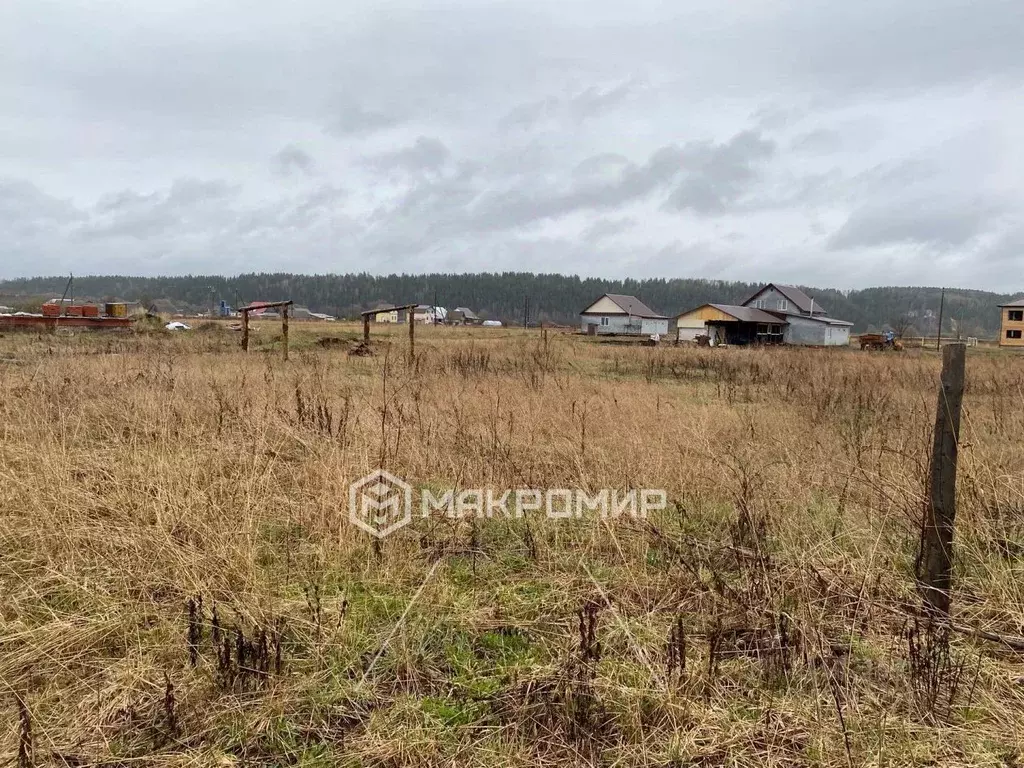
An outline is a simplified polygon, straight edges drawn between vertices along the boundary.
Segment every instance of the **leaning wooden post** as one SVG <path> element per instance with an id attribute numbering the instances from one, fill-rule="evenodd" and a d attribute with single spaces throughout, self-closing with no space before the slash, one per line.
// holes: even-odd
<path id="1" fill-rule="evenodd" d="M 243 309 L 242 312 L 242 340 L 241 344 L 243 351 L 248 351 L 249 343 L 249 315 L 248 311 Z"/>
<path id="2" fill-rule="evenodd" d="M 370 314 L 363 314 L 363 340 L 367 345 L 370 341 Z"/>
<path id="3" fill-rule="evenodd" d="M 956 478 L 961 410 L 965 378 L 965 344 L 955 343 L 943 347 L 943 362 L 937 408 L 929 482 L 929 494 L 922 524 L 921 544 L 916 567 L 919 587 L 928 611 L 945 617 L 949 613 L 952 576 L 952 548 L 956 507 Z"/>
<path id="4" fill-rule="evenodd" d="M 283 357 L 284 361 L 288 361 L 289 357 L 289 307 L 287 304 L 282 307 L 282 325 L 283 347 Z"/>

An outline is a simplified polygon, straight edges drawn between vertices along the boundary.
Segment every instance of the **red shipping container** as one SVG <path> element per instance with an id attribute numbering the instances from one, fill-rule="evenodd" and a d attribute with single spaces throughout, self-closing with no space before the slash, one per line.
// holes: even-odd
<path id="1" fill-rule="evenodd" d="M 82 313 L 84 317 L 99 317 L 99 307 L 94 305 L 84 305 L 82 308 Z"/>

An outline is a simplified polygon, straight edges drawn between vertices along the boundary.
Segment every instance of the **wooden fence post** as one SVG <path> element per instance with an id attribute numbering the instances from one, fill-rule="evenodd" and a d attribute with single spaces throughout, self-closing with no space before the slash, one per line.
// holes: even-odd
<path id="1" fill-rule="evenodd" d="M 956 508 L 956 478 L 961 410 L 965 378 L 965 344 L 954 343 L 943 347 L 943 362 L 935 425 L 927 504 L 922 522 L 921 543 L 916 565 L 918 583 L 927 610 L 942 616 L 948 615 L 950 606 L 950 590 L 952 578 L 952 548 Z"/>
<path id="2" fill-rule="evenodd" d="M 414 355 L 415 340 L 414 336 L 415 322 L 415 306 L 411 306 L 407 308 L 407 318 L 409 325 L 410 356 Z"/>
<path id="3" fill-rule="evenodd" d="M 363 339 L 364 343 L 368 344 L 370 340 L 370 314 L 363 314 Z"/>
<path id="4" fill-rule="evenodd" d="M 242 339 L 241 344 L 243 351 L 248 351 L 249 343 L 249 315 L 248 311 L 244 310 L 242 312 Z"/>
<path id="5" fill-rule="evenodd" d="M 288 361 L 289 357 L 289 306 L 285 304 L 282 308 L 282 325 L 283 347 L 283 357 L 284 361 Z"/>

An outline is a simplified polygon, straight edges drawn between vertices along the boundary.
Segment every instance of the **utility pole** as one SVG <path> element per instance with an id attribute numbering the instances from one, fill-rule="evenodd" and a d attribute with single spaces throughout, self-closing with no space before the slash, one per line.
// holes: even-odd
<path id="1" fill-rule="evenodd" d="M 60 313 L 63 314 L 65 306 L 65 299 L 67 296 L 69 291 L 71 291 L 72 299 L 73 304 L 73 293 L 72 289 L 73 283 L 73 273 L 69 275 L 69 280 L 62 295 L 60 303 Z"/>
<path id="2" fill-rule="evenodd" d="M 944 296 L 945 290 L 943 286 L 940 298 L 940 304 L 938 322 L 938 328 L 936 344 L 936 350 L 940 349 L 941 345 L 941 337 L 944 308 Z"/>

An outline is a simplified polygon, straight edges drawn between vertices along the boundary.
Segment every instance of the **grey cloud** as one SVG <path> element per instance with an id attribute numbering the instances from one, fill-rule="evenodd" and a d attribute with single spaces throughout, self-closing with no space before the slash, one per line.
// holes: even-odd
<path id="1" fill-rule="evenodd" d="M 130 189 L 111 194 L 87 209 L 57 199 L 20 180 L 0 182 L 0 242 L 5 242 L 8 252 L 32 262 L 36 274 L 63 274 L 69 271 L 102 271 L 90 265 L 101 263 L 107 271 L 137 274 L 159 274 L 215 271 L 229 274 L 248 271 L 285 251 L 294 256 L 294 263 L 312 271 L 318 259 L 329 258 L 335 248 L 349 247 L 362 228 L 341 209 L 348 192 L 327 184 L 260 204 L 243 204 L 233 186 L 217 180 L 182 179 L 163 189 L 142 193 Z"/>
<path id="2" fill-rule="evenodd" d="M 772 157 L 776 150 L 774 143 L 751 131 L 744 131 L 726 142 L 718 145 L 708 142 L 692 143 L 683 150 L 682 161 L 688 173 L 674 191 L 667 202 L 667 206 L 679 210 L 689 209 L 702 214 L 720 213 L 743 194 L 751 182 L 757 178 L 759 166 Z"/>
<path id="3" fill-rule="evenodd" d="M 841 150 L 843 145 L 842 135 L 839 131 L 827 128 L 818 128 L 795 136 L 789 144 L 791 151 L 818 153 L 829 153 Z"/>
<path id="4" fill-rule="evenodd" d="M 792 49 L 801 55 L 792 58 L 787 68 L 808 78 L 849 90 L 888 90 L 926 87 L 994 76 L 1016 78 L 1024 71 L 1024 58 L 1020 57 L 1019 42 L 1024 31 L 1024 7 L 1015 0 L 987 0 L 981 6 L 956 0 L 908 0 L 894 5 L 883 0 L 865 0 L 857 4 L 829 3 L 803 3 L 797 12 L 778 16 L 773 26 L 793 41 L 801 35 L 800 44 Z"/>
<path id="5" fill-rule="evenodd" d="M 521 243 L 536 240 L 536 235 L 525 236 L 531 228 L 574 214 L 608 211 L 628 204 L 641 202 L 660 190 L 667 189 L 681 169 L 682 150 L 669 145 L 653 152 L 643 164 L 627 162 L 614 174 L 601 178 L 575 179 L 566 183 L 550 183 L 536 175 L 522 179 L 508 189 L 499 190 L 486 187 L 488 179 L 469 173 L 425 177 L 394 202 L 377 208 L 371 216 L 363 244 L 366 252 L 390 265 L 395 258 L 414 252 L 428 252 L 444 244 L 460 251 L 472 242 L 487 242 L 487 253 L 510 251 L 496 246 L 496 240 L 510 237 Z M 520 261 L 512 261 L 508 268 L 524 268 Z M 487 261 L 492 269 L 495 261 Z M 563 259 L 559 263 L 572 263 Z"/>
<path id="6" fill-rule="evenodd" d="M 687 90 L 694 96 L 718 96 L 725 87 L 734 96 L 814 91 L 828 94 L 930 87 L 995 78 L 1014 85 L 1024 69 L 1018 43 L 1024 34 L 1024 13 L 1018 0 L 923 0 L 801 3 L 790 0 L 766 6 L 754 0 L 745 0 L 711 11 L 694 2 L 690 13 L 666 12 L 662 3 L 644 2 L 623 6 L 606 2 L 587 3 L 586 13 L 532 0 L 483 7 L 465 0 L 452 3 L 441 12 L 430 4 L 402 8 L 383 2 L 340 5 L 322 0 L 244 8 L 225 0 L 205 3 L 202 17 L 174 2 L 158 23 L 138 11 L 77 7 L 67 0 L 56 0 L 49 11 L 29 12 L 27 2 L 12 10 L 0 29 L 0 71 L 18 73 L 19 87 L 68 99 L 73 110 L 91 114 L 188 117 L 196 124 L 267 115 L 320 120 L 342 135 L 359 135 L 392 126 L 402 118 L 383 105 L 400 104 L 422 115 L 494 94 L 495 88 L 522 94 L 526 103 L 545 103 L 533 84 L 565 81 L 581 75 L 587 83 L 606 83 L 637 69 L 686 74 Z M 601 104 L 618 86 L 603 86 L 579 104 Z M 348 106 L 340 110 L 331 94 L 344 94 Z M 51 40 L 50 54 L 38 51 L 39 39 Z"/>
<path id="7" fill-rule="evenodd" d="M 589 242 L 599 242 L 605 239 L 630 230 L 637 224 L 636 220 L 627 216 L 626 218 L 601 218 L 596 220 L 584 230 L 581 236 L 584 241 Z"/>
<path id="8" fill-rule="evenodd" d="M 548 97 L 525 104 L 519 105 L 503 116 L 499 122 L 499 128 L 507 130 L 515 128 L 527 129 L 531 128 L 543 118 L 555 114 L 562 102 L 558 99 L 553 97 Z"/>
<path id="9" fill-rule="evenodd" d="M 784 128 L 800 120 L 806 113 L 806 109 L 789 105 L 784 105 L 776 103 L 762 105 L 752 113 L 751 117 L 758 129 L 771 131 Z"/>
<path id="10" fill-rule="evenodd" d="M 428 171 L 436 171 L 446 164 L 451 154 L 443 142 L 436 138 L 420 136 L 413 145 L 393 152 L 384 153 L 371 158 L 367 161 L 370 166 L 386 171 L 400 170 L 414 173 Z"/>
<path id="11" fill-rule="evenodd" d="M 284 177 L 295 175 L 312 175 L 315 170 L 315 162 L 311 155 L 295 145 L 288 145 L 275 154 L 271 160 L 271 170 L 276 175 Z"/>
<path id="12" fill-rule="evenodd" d="M 895 192 L 900 194 L 910 187 L 925 185 L 933 186 L 940 178 L 942 169 L 936 159 L 917 156 L 912 156 L 893 162 L 887 162 L 876 165 L 856 175 L 851 181 L 851 187 L 856 191 L 873 196 Z"/>
<path id="13" fill-rule="evenodd" d="M 501 183 L 513 183 L 518 178 L 528 177 L 534 174 L 546 172 L 558 165 L 561 155 L 557 147 L 538 139 L 525 142 L 514 142 L 494 149 L 491 157 L 468 163 L 482 174 L 492 178 Z"/>
<path id="14" fill-rule="evenodd" d="M 582 178 L 602 176 L 607 174 L 620 172 L 623 167 L 629 165 L 629 159 L 623 155 L 614 153 L 603 153 L 586 158 L 573 169 L 573 175 L 578 178 Z"/>
<path id="15" fill-rule="evenodd" d="M 953 198 L 940 199 L 921 199 L 869 204 L 855 211 L 841 228 L 828 239 L 828 247 L 834 250 L 900 244 L 925 245 L 941 250 L 965 245 L 986 231 L 1002 212 L 998 206 L 983 200 L 966 201 Z"/>
<path id="16" fill-rule="evenodd" d="M 898 255 L 903 279 L 933 275 L 936 264 L 925 253 L 943 252 L 945 274 L 993 279 L 963 266 L 971 259 L 1021 265 L 1010 213 L 1024 208 L 1024 161 L 1011 130 L 1024 118 L 1024 6 L 1017 0 L 861 0 L 714 3 L 710 0 L 560 3 L 537 0 L 423 2 L 303 0 L 287 5 L 166 0 L 158 17 L 133 6 L 13 0 L 0 3 L 0 180 L 0 203 L 0 276 L 82 265 L 93 271 L 307 269 L 506 269 L 537 263 L 586 274 L 722 270 L 722 276 L 855 283 L 876 280 L 882 266 Z M 857 261 L 833 258 L 828 249 L 857 249 Z"/>
<path id="17" fill-rule="evenodd" d="M 506 130 L 516 128 L 526 130 L 533 128 L 543 121 L 557 121 L 564 118 L 580 123 L 599 116 L 616 108 L 640 89 L 641 83 L 637 78 L 613 85 L 602 86 L 594 85 L 566 96 L 549 96 L 517 106 L 500 119 L 499 127 Z"/>
<path id="18" fill-rule="evenodd" d="M 330 132 L 340 136 L 358 136 L 370 134 L 397 126 L 403 122 L 405 118 L 398 114 L 377 110 L 365 109 L 361 107 L 345 108 L 336 118 L 328 122 L 327 129 Z"/>
<path id="19" fill-rule="evenodd" d="M 743 201 L 733 205 L 734 210 L 742 212 L 771 212 L 806 211 L 815 216 L 819 208 L 833 206 L 845 199 L 854 197 L 850 190 L 852 182 L 838 169 L 834 167 L 826 171 L 818 172 L 785 172 L 778 175 L 770 186 L 763 184 L 753 189 Z"/>
<path id="20" fill-rule="evenodd" d="M 577 121 L 581 121 L 598 116 L 616 107 L 622 103 L 641 86 L 639 81 L 635 79 L 611 87 L 603 88 L 592 86 L 571 98 L 567 105 L 569 114 Z"/>
<path id="21" fill-rule="evenodd" d="M 678 147 L 668 146 L 655 151 L 643 165 L 627 164 L 611 179 L 590 180 L 560 188 L 550 188 L 538 191 L 519 189 L 484 194 L 472 205 L 465 223 L 468 228 L 487 230 L 512 228 L 559 217 L 581 210 L 607 210 L 643 199 L 672 182 L 682 169 L 683 153 Z"/>
<path id="22" fill-rule="evenodd" d="M 1019 219 L 1009 224 L 1006 229 L 997 235 L 992 243 L 982 251 L 982 257 L 985 265 L 999 269 L 1008 269 L 1012 272 L 1019 271 L 1019 260 L 1024 250 L 1024 220 Z"/>
<path id="23" fill-rule="evenodd" d="M 227 182 L 220 180 L 204 180 L 185 178 L 175 181 L 169 188 L 144 195 L 128 189 L 103 198 L 96 205 L 93 214 L 79 232 L 80 236 L 86 238 L 125 237 L 143 239 L 182 229 L 208 226 L 212 211 L 219 215 L 226 202 L 235 192 Z"/>
<path id="24" fill-rule="evenodd" d="M 70 224 L 81 219 L 83 215 L 70 201 L 62 200 L 47 194 L 34 184 L 20 179 L 0 179 L 0 231 L 12 238 L 21 238 Z"/>
<path id="25" fill-rule="evenodd" d="M 266 203 L 224 218 L 233 222 L 234 231 L 247 236 L 260 235 L 275 235 L 319 226 L 325 222 L 343 223 L 345 229 L 351 232 L 357 228 L 354 222 L 343 210 L 342 205 L 348 194 L 346 190 L 329 185 L 324 185 L 285 198 Z"/>
<path id="26" fill-rule="evenodd" d="M 999 177 L 998 156 L 990 150 L 997 135 L 972 131 L 954 140 L 943 141 L 929 151 L 919 151 L 898 160 L 875 164 L 840 184 L 841 195 L 833 196 L 832 201 L 847 202 L 848 212 L 845 223 L 833 232 L 826 241 L 827 247 L 834 250 L 851 248 L 922 247 L 932 252 L 973 249 L 1005 228 L 1006 215 L 1019 207 L 1004 185 L 995 182 Z"/>

